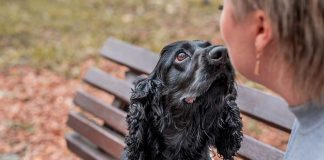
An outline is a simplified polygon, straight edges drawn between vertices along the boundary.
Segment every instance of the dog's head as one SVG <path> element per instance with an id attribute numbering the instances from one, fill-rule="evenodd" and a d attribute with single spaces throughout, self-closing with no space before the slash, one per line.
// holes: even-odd
<path id="1" fill-rule="evenodd" d="M 231 159 L 240 147 L 240 143 L 242 139 L 240 116 L 239 110 L 235 103 L 236 95 L 236 90 L 234 86 L 234 71 L 229 59 L 226 48 L 218 45 L 213 45 L 205 41 L 179 41 L 166 46 L 162 49 L 160 58 L 156 66 L 150 75 L 146 78 L 138 81 L 136 84 L 131 97 L 131 105 L 130 112 L 134 117 L 129 116 L 128 123 L 140 122 L 138 120 L 134 121 L 135 117 L 141 117 L 141 121 L 147 118 L 147 125 L 152 125 L 167 137 L 171 137 L 181 131 L 186 130 L 188 137 L 192 132 L 198 135 L 191 135 L 197 142 L 206 141 L 207 145 L 217 147 L 218 153 L 226 159 Z M 138 127 L 135 125 L 130 125 L 130 132 L 134 126 L 134 132 Z M 170 143 L 180 144 L 181 138 Z"/>
<path id="2" fill-rule="evenodd" d="M 161 52 L 161 56 L 159 62 L 150 76 L 151 78 L 160 80 L 164 86 L 163 89 L 163 94 L 169 97 L 168 101 L 177 106 L 192 105 L 208 95 L 217 93 L 218 96 L 225 96 L 233 92 L 234 76 L 234 70 L 230 63 L 226 48 L 222 46 L 213 45 L 205 41 L 180 41 L 171 44 L 163 48 Z M 215 99 L 217 97 L 210 97 Z"/>

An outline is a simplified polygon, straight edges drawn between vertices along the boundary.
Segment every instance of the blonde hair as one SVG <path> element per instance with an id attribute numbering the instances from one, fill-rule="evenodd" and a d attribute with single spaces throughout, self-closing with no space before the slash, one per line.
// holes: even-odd
<path id="1" fill-rule="evenodd" d="M 303 92 L 303 95 L 308 96 L 313 100 L 319 100 L 323 98 L 324 82 L 324 0 L 232 0 L 234 7 L 236 11 L 235 15 L 238 19 L 242 19 L 246 15 L 252 11 L 260 9 L 265 11 L 271 20 L 275 38 L 279 44 L 279 48 L 283 53 L 279 56 L 287 63 L 289 68 L 293 71 L 294 79 L 293 79 L 295 88 Z"/>

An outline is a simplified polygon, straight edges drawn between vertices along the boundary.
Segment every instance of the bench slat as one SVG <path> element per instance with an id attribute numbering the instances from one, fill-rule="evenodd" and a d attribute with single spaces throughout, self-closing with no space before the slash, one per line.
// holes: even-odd
<path id="1" fill-rule="evenodd" d="M 242 85 L 238 85 L 238 98 L 237 103 L 243 113 L 248 115 L 254 118 L 269 124 L 284 131 L 289 132 L 292 128 L 294 122 L 295 116 L 289 111 L 288 104 L 282 99 L 278 97 L 272 96 L 258 90 L 246 87 Z"/>
<path id="2" fill-rule="evenodd" d="M 70 127 L 81 135 L 86 138 L 93 143 L 97 145 L 101 148 L 106 152 L 113 156 L 114 158 L 119 159 L 121 156 L 123 149 L 125 146 L 123 138 L 112 131 L 108 129 L 105 129 L 101 126 L 83 116 L 79 113 L 74 112 L 70 112 L 69 115 L 67 124 Z"/>
<path id="3" fill-rule="evenodd" d="M 152 71 L 156 64 L 158 60 L 158 55 L 146 49 L 129 44 L 114 38 L 109 38 L 105 43 L 102 49 L 101 50 L 101 55 L 106 58 L 122 65 L 125 65 L 129 67 L 133 70 L 137 72 L 144 73 L 149 73 Z"/>
<path id="4" fill-rule="evenodd" d="M 247 135 L 244 135 L 243 141 L 241 145 L 242 145 L 238 153 L 240 155 L 246 158 L 253 160 L 279 160 L 283 159 L 284 155 L 284 152 L 274 147 L 256 140 L 256 139 L 253 138 Z"/>
<path id="5" fill-rule="evenodd" d="M 242 147 L 240 151 L 239 150 L 239 154 L 243 156 L 251 159 L 255 159 L 258 155 L 262 154 L 262 157 L 267 157 L 272 160 L 274 156 L 276 160 L 277 159 L 283 156 L 283 152 L 269 145 L 264 144 L 259 142 L 253 138 L 249 136 L 245 135 L 245 137 L 242 143 Z M 92 97 L 83 92 L 78 92 L 76 97 L 80 97 L 75 99 L 84 99 L 84 97 L 89 98 L 90 96 L 90 101 L 94 101 L 91 99 Z M 104 114 L 97 116 L 103 119 L 105 118 L 103 117 L 109 117 L 115 113 L 104 113 L 105 111 L 99 113 L 103 113 Z M 127 132 L 126 128 L 128 124 L 124 123 L 121 123 L 119 127 L 123 129 L 123 133 L 126 134 Z M 96 106 L 98 105 L 103 105 L 99 103 L 101 102 L 94 102 L 97 100 L 93 100 L 95 101 L 88 104 L 94 108 L 98 107 Z M 126 121 L 122 118 L 125 118 L 125 112 L 118 117 L 118 121 L 121 121 L 125 122 Z M 103 116 L 105 115 L 110 115 L 108 116 Z M 105 107 L 103 106 L 98 106 L 101 107 Z M 119 109 L 113 108 L 117 110 Z M 112 111 L 107 111 L 110 112 Z"/>
<path id="6" fill-rule="evenodd" d="M 115 159 L 102 152 L 98 150 L 98 148 L 94 145 L 90 143 L 76 133 L 70 133 L 66 135 L 65 138 L 66 139 L 68 148 L 74 153 L 76 154 L 83 159 L 88 160 L 113 160 Z"/>
<path id="7" fill-rule="evenodd" d="M 96 69 L 94 70 L 92 69 L 88 72 L 92 72 L 91 75 L 97 77 L 105 77 L 99 81 L 92 81 L 91 83 L 100 88 L 104 88 L 107 92 L 116 94 L 117 95 L 122 95 L 125 97 L 121 99 L 123 99 L 127 102 L 129 102 L 129 94 L 125 95 L 124 93 L 131 90 L 131 85 L 127 82 L 110 76 L 104 72 Z M 282 157 L 283 153 L 279 150 L 274 148 L 274 147 L 256 141 L 256 140 L 245 135 L 248 138 L 244 138 L 241 151 L 239 152 L 242 156 L 253 159 L 254 158 L 261 153 L 267 157 Z M 249 88 L 247 88 L 240 86 L 239 85 L 239 90 L 238 92 L 242 94 L 247 94 L 250 92 L 255 92 L 257 96 L 261 96 L 258 94 L 262 94 L 264 93 L 257 93 L 258 92 L 258 91 L 245 90 Z M 248 106 L 249 104 L 243 100 L 238 99 L 238 103 L 242 103 L 242 106 Z M 113 84 L 117 80 L 119 84 L 114 87 L 107 87 L 106 84 Z M 121 128 L 126 128 L 127 124 L 126 123 L 122 123 L 120 127 Z M 77 96 L 79 95 L 82 100 L 84 96 L 84 93 L 78 93 Z M 109 114 L 104 114 L 98 117 L 102 118 L 103 120 L 106 115 L 111 115 Z M 251 146 L 254 147 L 255 145 L 258 150 L 250 150 Z M 95 105 L 104 105 L 99 102 L 90 102 L 93 103 L 98 103 Z M 253 110 L 248 110 L 245 112 L 256 112 Z M 243 110 L 249 107 L 242 107 L 242 111 Z M 96 106 L 92 104 L 87 106 Z M 123 85 L 125 85 L 128 87 L 123 87 Z M 127 132 L 125 129 L 123 133 Z M 103 83 L 98 83 L 98 82 L 102 82 Z M 256 96 L 254 95 L 249 95 L 252 96 Z M 113 83 L 110 82 L 112 81 Z M 119 119 L 120 120 L 121 116 Z"/>
<path id="8" fill-rule="evenodd" d="M 269 124 L 284 131 L 288 132 L 290 131 L 294 121 L 294 115 L 289 111 L 287 103 L 281 99 L 277 97 L 266 94 L 263 92 L 243 86 L 244 85 L 238 85 L 238 98 L 237 102 L 240 109 L 243 113 L 248 115 L 254 118 Z M 88 72 L 85 81 L 97 87 L 115 95 L 121 99 L 125 102 L 129 103 L 130 93 L 132 86 L 132 84 L 123 80 L 118 79 L 108 74 L 101 70 L 92 68 Z"/>
<path id="9" fill-rule="evenodd" d="M 127 125 L 125 120 L 127 113 L 111 105 L 102 102 L 93 96 L 92 96 L 84 91 L 79 90 L 76 95 L 74 99 L 74 103 L 86 111 L 105 121 L 105 123 L 115 129 L 119 132 L 125 135 L 127 134 Z"/>
<path id="10" fill-rule="evenodd" d="M 239 94 L 238 99 L 238 105 L 241 109 L 242 112 L 257 119 L 284 130 L 285 131 L 290 131 L 294 120 L 293 114 L 289 111 L 286 103 L 282 99 L 264 93 L 253 89 L 249 89 L 241 85 L 238 85 Z M 106 58 L 128 67 L 136 71 L 147 74 L 151 72 L 155 66 L 158 60 L 158 56 L 149 51 L 145 49 L 138 49 L 139 47 L 130 44 L 113 38 L 109 38 L 106 42 L 102 50 L 101 49 L 101 54 Z M 143 69 L 137 69 L 144 64 L 149 68 Z M 124 57 L 134 57 L 134 54 L 136 58 L 132 58 L 128 59 Z M 123 98 L 127 99 L 126 97 Z"/>
<path id="11" fill-rule="evenodd" d="M 107 92 L 116 96 L 122 100 L 126 102 L 128 102 L 130 96 L 132 84 L 131 84 L 127 82 L 116 78 L 108 74 L 103 71 L 96 68 L 93 68 L 89 69 L 84 78 L 84 81 L 94 86 Z"/>
<path id="12" fill-rule="evenodd" d="M 247 135 L 244 135 L 244 140 L 243 138 L 242 146 L 238 153 L 240 154 L 238 155 L 251 159 L 268 160 L 277 159 L 282 159 L 283 155 L 283 152 L 271 146 L 258 141 L 251 137 Z M 116 148 L 115 144 L 112 144 L 108 149 L 103 147 L 99 142 L 100 141 L 104 144 L 109 144 L 111 143 L 106 140 L 107 141 L 103 142 L 105 138 L 110 138 L 106 137 L 99 140 L 94 140 L 90 139 L 90 141 L 95 141 L 94 143 L 98 144 L 102 148 L 109 153 L 111 153 L 111 151 L 115 146 Z M 69 118 L 69 122 L 68 123 L 71 128 L 71 122 L 71 121 L 75 121 L 73 119 L 77 119 L 77 121 L 89 121 L 88 123 L 93 123 L 80 115 L 75 113 L 72 113 Z M 73 127 L 72 128 L 74 129 L 78 132 L 82 134 L 92 134 L 90 135 L 85 135 L 85 137 L 89 136 L 92 137 L 97 136 L 95 135 L 97 134 L 92 131 L 85 129 L 87 133 L 81 132 Z M 115 158 L 117 158 L 121 155 L 121 151 L 114 155 Z M 75 123 L 72 122 L 73 126 L 77 124 L 74 122 Z M 124 143 L 123 146 L 122 145 L 121 150 L 124 146 Z M 84 129 L 83 126 L 79 126 Z M 99 129 L 103 130 L 102 128 Z M 119 143 L 117 146 L 120 145 Z M 87 124 L 82 124 L 85 125 Z"/>

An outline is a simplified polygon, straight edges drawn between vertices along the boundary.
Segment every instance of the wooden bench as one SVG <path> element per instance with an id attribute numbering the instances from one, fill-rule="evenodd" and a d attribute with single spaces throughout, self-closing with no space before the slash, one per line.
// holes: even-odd
<path id="1" fill-rule="evenodd" d="M 110 37 L 105 43 L 100 53 L 104 58 L 129 68 L 129 71 L 125 74 L 126 80 L 119 79 L 99 69 L 95 68 L 89 69 L 84 78 L 85 82 L 96 88 L 115 96 L 113 104 L 106 103 L 83 90 L 78 91 L 74 99 L 74 103 L 83 110 L 80 112 L 70 112 L 67 123 L 74 131 L 66 135 L 67 144 L 69 149 L 83 159 L 90 160 L 119 159 L 124 147 L 124 137 L 127 133 L 127 125 L 125 121 L 127 107 L 129 102 L 131 88 L 133 87 L 132 82 L 138 75 L 150 73 L 153 69 L 158 60 L 159 55 L 147 50 L 121 41 Z M 291 129 L 294 119 L 293 114 L 289 111 L 286 103 L 280 98 L 269 95 L 257 90 L 240 85 L 238 85 L 238 104 L 243 114 L 274 127 L 289 133 Z M 252 137 L 245 135 L 241 148 L 239 151 L 239 156 L 245 159 L 270 160 L 283 158 L 284 151 L 257 140 Z M 104 121 L 105 125 L 100 125 L 86 116 L 85 112 Z"/>

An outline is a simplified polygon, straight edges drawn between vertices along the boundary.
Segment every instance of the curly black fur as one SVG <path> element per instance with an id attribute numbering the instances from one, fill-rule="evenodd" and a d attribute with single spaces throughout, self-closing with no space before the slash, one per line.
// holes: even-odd
<path id="1" fill-rule="evenodd" d="M 237 95 L 234 80 L 234 72 L 229 60 L 226 49 L 221 46 L 215 46 L 203 41 L 181 41 L 170 44 L 162 50 L 160 59 L 154 70 L 148 77 L 138 81 L 132 93 L 131 102 L 127 119 L 129 134 L 126 138 L 126 147 L 122 159 L 125 160 L 206 160 L 210 158 L 209 147 L 215 147 L 219 155 L 225 159 L 233 159 L 240 146 L 242 139 L 242 127 L 239 109 L 235 102 Z M 185 53 L 185 59 L 177 58 L 181 53 L 183 58 L 183 53 Z"/>

